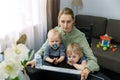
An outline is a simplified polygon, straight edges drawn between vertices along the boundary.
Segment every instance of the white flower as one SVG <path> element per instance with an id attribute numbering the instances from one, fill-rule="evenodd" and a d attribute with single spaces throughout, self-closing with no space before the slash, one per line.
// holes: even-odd
<path id="1" fill-rule="evenodd" d="M 28 55 L 29 49 L 23 44 L 19 44 L 17 45 L 13 45 L 12 48 L 7 48 L 4 53 L 5 55 L 5 59 L 10 60 L 8 59 L 13 59 L 18 61 L 22 61 L 28 59 Z"/>
<path id="2" fill-rule="evenodd" d="M 2 69 L 1 68 L 2 71 L 0 73 L 2 74 L 1 78 L 3 75 L 3 78 L 7 78 L 8 76 L 12 78 L 16 78 L 14 77 L 18 76 L 19 70 L 19 66 L 15 64 L 17 63 L 14 61 L 8 61 L 10 62 L 6 61 L 4 61 L 0 64 Z"/>
<path id="3" fill-rule="evenodd" d="M 23 44 L 19 44 L 17 45 L 13 45 L 12 48 L 7 48 L 4 52 L 4 62 L 3 60 L 0 64 L 0 80 L 3 80 L 9 78 L 7 77 L 13 78 L 17 77 L 19 74 L 20 70 L 23 70 L 24 67 L 21 63 L 21 61 L 27 60 L 28 58 L 29 49 Z"/>
<path id="4" fill-rule="evenodd" d="M 0 80 L 3 80 L 9 76 L 10 75 L 6 74 L 6 72 L 4 70 L 4 62 L 1 62 L 0 65 Z"/>

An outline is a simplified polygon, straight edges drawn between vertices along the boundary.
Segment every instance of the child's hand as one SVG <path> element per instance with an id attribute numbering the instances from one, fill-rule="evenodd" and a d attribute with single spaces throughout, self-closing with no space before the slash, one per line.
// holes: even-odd
<path id="1" fill-rule="evenodd" d="M 56 60 L 56 58 L 54 58 L 52 63 L 54 63 Z"/>
<path id="2" fill-rule="evenodd" d="M 55 65 L 59 63 L 59 61 L 57 59 L 54 63 Z"/>
<path id="3" fill-rule="evenodd" d="M 58 64 L 59 63 L 58 58 L 54 58 L 53 61 L 54 64 Z"/>
<path id="4" fill-rule="evenodd" d="M 74 64 L 70 61 L 67 61 L 68 64 L 72 66 Z"/>
<path id="5" fill-rule="evenodd" d="M 82 70 L 86 67 L 84 65 L 78 64 L 73 64 L 74 67 L 79 70 Z"/>

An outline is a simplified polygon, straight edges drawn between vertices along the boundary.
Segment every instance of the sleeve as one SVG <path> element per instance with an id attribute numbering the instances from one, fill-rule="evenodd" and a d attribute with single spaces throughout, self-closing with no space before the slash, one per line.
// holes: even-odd
<path id="1" fill-rule="evenodd" d="M 43 56 L 45 47 L 46 46 L 48 41 L 46 39 L 46 41 L 42 46 L 37 52 L 38 53 Z"/>
<path id="2" fill-rule="evenodd" d="M 80 59 L 83 60 L 87 61 L 85 60 L 87 60 L 86 56 L 84 56 Z"/>
<path id="3" fill-rule="evenodd" d="M 43 59 L 45 60 L 49 55 L 49 50 L 50 46 L 48 45 L 47 44 L 44 50 L 44 52 L 43 56 L 44 54 Z"/>
<path id="4" fill-rule="evenodd" d="M 60 49 L 60 56 L 65 56 L 65 46 L 64 48 L 63 44 L 61 44 Z"/>
<path id="5" fill-rule="evenodd" d="M 83 33 L 79 35 L 79 38 L 78 36 L 76 40 L 80 40 L 76 42 L 79 42 L 80 45 L 83 50 L 83 52 L 87 59 L 87 65 L 85 67 L 89 69 L 91 72 L 98 71 L 99 71 L 99 66 L 97 62 L 97 60 L 92 51 L 92 50 L 89 45 L 87 41 L 84 33 Z"/>

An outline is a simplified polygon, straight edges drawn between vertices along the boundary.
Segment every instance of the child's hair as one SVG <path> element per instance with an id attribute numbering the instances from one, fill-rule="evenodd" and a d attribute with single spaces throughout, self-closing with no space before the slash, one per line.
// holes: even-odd
<path id="1" fill-rule="evenodd" d="M 50 31 L 49 29 L 48 36 L 49 39 L 49 36 L 53 36 L 54 38 L 54 35 L 58 35 L 61 40 L 61 38 L 60 33 L 55 29 L 51 29 Z"/>
<path id="2" fill-rule="evenodd" d="M 72 53 L 80 55 L 78 56 L 81 57 L 83 56 L 82 50 L 79 44 L 77 43 L 70 43 L 67 48 L 66 53 L 67 55 L 71 55 Z"/>

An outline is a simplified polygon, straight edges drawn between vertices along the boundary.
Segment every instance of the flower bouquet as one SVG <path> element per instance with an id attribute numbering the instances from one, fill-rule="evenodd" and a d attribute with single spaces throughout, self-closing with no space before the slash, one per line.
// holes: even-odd
<path id="1" fill-rule="evenodd" d="M 20 80 L 20 79 L 19 75 L 20 71 L 24 71 L 23 72 L 25 76 L 25 79 L 28 80 L 29 80 L 29 78 L 26 73 L 25 69 L 27 61 L 30 60 L 30 59 L 33 54 L 34 53 L 31 54 L 30 52 L 32 51 L 30 50 L 23 44 L 19 44 L 17 45 L 12 45 L 12 47 L 11 48 L 7 48 L 4 52 L 4 62 L 3 60 L 0 64 L 0 80 L 7 80 L 5 79 L 12 80 Z"/>

